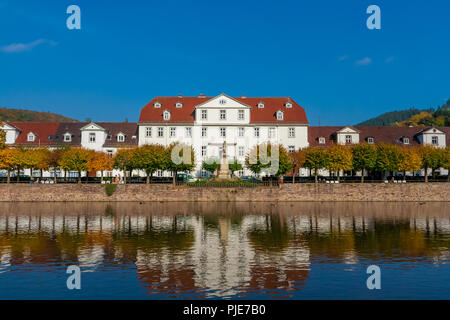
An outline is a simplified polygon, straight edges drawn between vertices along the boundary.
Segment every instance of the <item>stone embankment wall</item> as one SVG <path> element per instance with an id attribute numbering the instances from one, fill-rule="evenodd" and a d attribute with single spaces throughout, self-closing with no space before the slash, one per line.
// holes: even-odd
<path id="1" fill-rule="evenodd" d="M 238 201 L 251 202 L 270 201 L 274 202 L 299 201 L 450 201 L 450 183 L 417 183 L 397 184 L 371 183 L 363 184 L 357 183 L 347 184 L 317 184 L 304 183 L 300 184 L 285 184 L 279 187 L 231 188 L 210 188 L 164 185 L 118 185 L 116 190 L 111 196 L 107 196 L 104 186 L 99 184 L 85 185 L 72 185 L 64 184 L 56 185 L 0 184 L 0 201 L 40 201 L 51 202 L 74 201 L 209 201 Z"/>

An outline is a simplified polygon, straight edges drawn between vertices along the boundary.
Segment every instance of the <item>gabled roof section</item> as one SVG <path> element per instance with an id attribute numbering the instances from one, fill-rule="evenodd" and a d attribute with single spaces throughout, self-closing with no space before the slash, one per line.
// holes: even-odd
<path id="1" fill-rule="evenodd" d="M 99 130 L 104 131 L 105 129 L 96 123 L 92 122 L 90 122 L 90 123 L 86 125 L 79 129 L 83 131 L 84 130 Z"/>
<path id="2" fill-rule="evenodd" d="M 9 122 L 9 124 L 15 127 L 20 130 L 20 132 L 14 144 L 14 145 L 33 146 L 37 146 L 48 145 L 52 144 L 54 138 L 60 123 L 53 123 L 31 122 Z M 28 135 L 31 131 L 36 137 L 34 141 L 28 141 Z"/>
<path id="3" fill-rule="evenodd" d="M 335 131 L 338 133 L 344 132 L 347 129 L 349 129 L 357 133 L 361 132 L 360 131 L 354 127 L 348 125 L 344 127 L 339 130 Z"/>
<path id="4" fill-rule="evenodd" d="M 192 97 L 182 97 L 178 96 L 170 97 L 156 97 L 150 101 L 147 105 L 142 108 L 139 120 L 139 123 L 189 123 L 191 124 L 195 122 L 195 108 L 204 104 L 213 99 L 223 96 L 227 97 L 250 108 L 250 124 L 298 124 L 307 125 L 308 121 L 306 115 L 305 110 L 291 98 L 287 97 L 230 97 L 224 94 L 215 97 L 208 97 L 204 96 Z M 163 120 L 163 111 L 167 109 L 171 112 L 171 118 L 168 122 Z M 276 120 L 276 111 L 283 110 L 284 114 L 283 120 Z M 162 108 L 154 108 L 153 104 L 157 101 L 162 104 Z M 178 108 L 174 107 L 177 101 L 183 103 L 183 108 Z M 286 102 L 292 103 L 292 108 L 286 108 Z M 260 102 L 264 103 L 264 108 L 257 108 Z"/>

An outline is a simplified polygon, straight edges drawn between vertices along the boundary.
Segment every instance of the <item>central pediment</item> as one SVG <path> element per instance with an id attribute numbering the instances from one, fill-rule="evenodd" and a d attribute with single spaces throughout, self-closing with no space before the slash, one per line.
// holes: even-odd
<path id="1" fill-rule="evenodd" d="M 248 109 L 252 108 L 250 106 L 239 101 L 235 99 L 234 98 L 222 93 L 223 94 L 221 94 L 202 103 L 194 107 L 197 109 L 197 108 L 202 109 L 232 109 L 236 108 L 243 109 Z"/>

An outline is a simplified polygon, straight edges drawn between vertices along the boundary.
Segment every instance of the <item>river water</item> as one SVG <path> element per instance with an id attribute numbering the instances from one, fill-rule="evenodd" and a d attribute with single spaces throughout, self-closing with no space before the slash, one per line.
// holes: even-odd
<path id="1" fill-rule="evenodd" d="M 0 299 L 287 299 L 450 299 L 450 212 L 449 203 L 260 203 L 0 203 Z M 66 283 L 69 276 L 66 269 L 73 264 L 81 269 L 81 290 L 69 290 Z M 381 290 L 369 290 L 365 282 L 369 276 L 367 269 L 371 264 L 380 267 Z"/>

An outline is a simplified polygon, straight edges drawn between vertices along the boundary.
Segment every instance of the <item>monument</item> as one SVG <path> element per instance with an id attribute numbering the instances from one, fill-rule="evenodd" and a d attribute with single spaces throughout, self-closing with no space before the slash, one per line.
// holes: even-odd
<path id="1" fill-rule="evenodd" d="M 220 167 L 217 178 L 219 180 L 231 180 L 231 176 L 230 174 L 228 162 L 226 152 L 226 143 L 224 140 L 223 145 L 223 149 L 221 162 Z"/>

